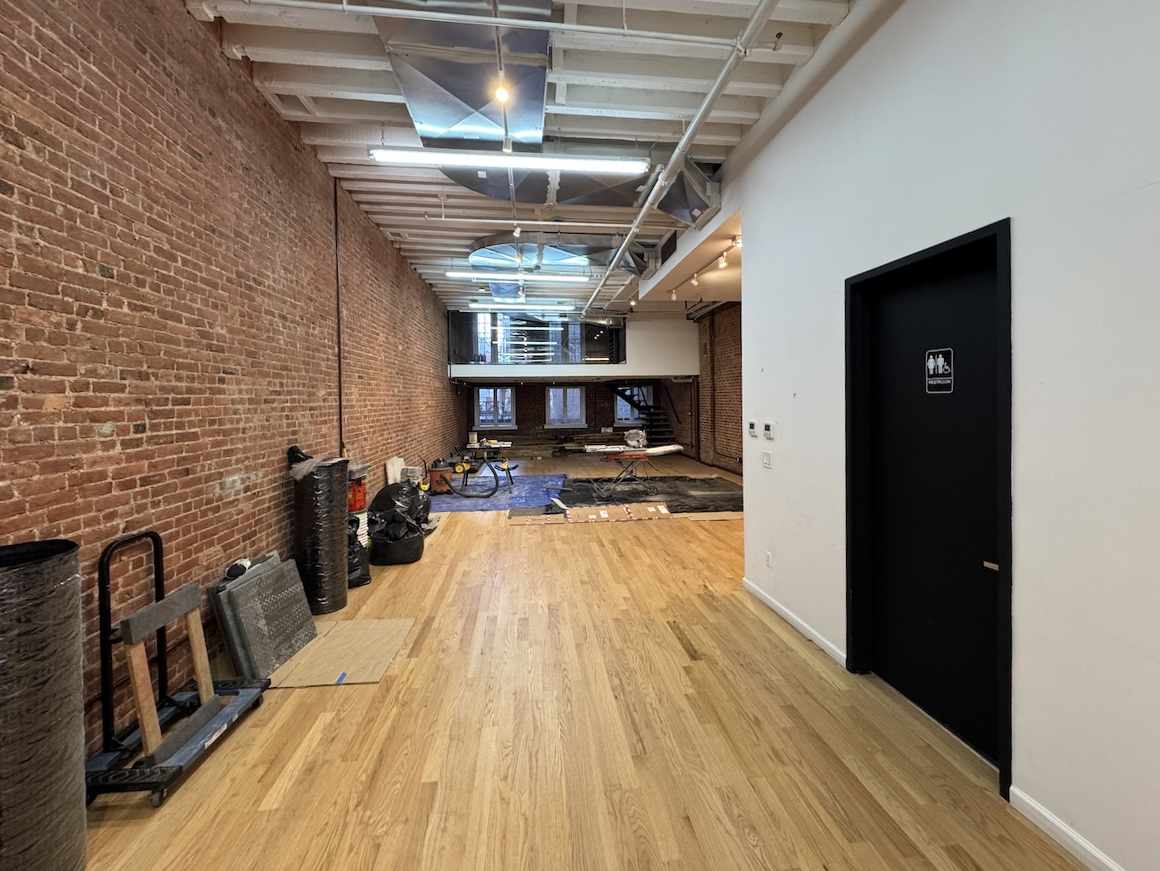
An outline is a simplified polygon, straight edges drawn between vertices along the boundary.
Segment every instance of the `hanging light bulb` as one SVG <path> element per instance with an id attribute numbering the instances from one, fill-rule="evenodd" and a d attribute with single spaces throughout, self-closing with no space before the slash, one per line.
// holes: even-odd
<path id="1" fill-rule="evenodd" d="M 631 308 L 635 308 L 637 303 L 635 299 L 629 301 L 629 304 Z"/>
<path id="2" fill-rule="evenodd" d="M 734 248 L 739 249 L 743 249 L 743 241 L 742 236 L 738 235 L 733 237 L 732 243 Z"/>
<path id="3" fill-rule="evenodd" d="M 494 93 L 496 101 L 501 105 L 505 105 L 511 100 L 511 92 L 505 84 L 501 83 L 497 87 Z"/>
<path id="4" fill-rule="evenodd" d="M 674 302 L 678 301 L 677 300 L 677 292 L 675 288 L 670 292 L 670 300 Z"/>
<path id="5" fill-rule="evenodd" d="M 513 231 L 513 235 L 515 239 L 519 239 L 522 233 L 522 227 L 516 225 Z"/>
<path id="6" fill-rule="evenodd" d="M 696 274 L 694 274 L 691 280 L 691 284 L 695 287 L 699 287 L 699 276 Z"/>
<path id="7" fill-rule="evenodd" d="M 717 268 L 720 270 L 726 269 L 728 266 L 728 262 L 726 254 L 723 252 L 717 262 Z"/>

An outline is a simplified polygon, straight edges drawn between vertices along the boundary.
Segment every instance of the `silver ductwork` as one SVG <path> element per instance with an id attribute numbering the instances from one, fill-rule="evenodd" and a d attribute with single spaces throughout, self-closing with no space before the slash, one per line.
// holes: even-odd
<path id="1" fill-rule="evenodd" d="M 470 141 L 475 148 L 481 142 L 503 143 L 506 134 L 513 143 L 536 145 L 542 143 L 549 57 L 549 32 L 388 18 L 374 19 L 416 128 L 425 145 L 452 146 L 454 140 Z M 493 17 L 495 11 L 490 0 L 395 0 L 390 6 Z M 497 4 L 500 17 L 551 19 L 552 0 L 510 0 Z M 494 97 L 502 58 L 503 80 L 514 96 L 508 107 L 506 132 L 503 108 Z"/>
<path id="2" fill-rule="evenodd" d="M 533 272 L 540 271 L 559 273 L 574 272 L 579 275 L 588 275 L 592 269 L 600 269 L 607 266 L 622 240 L 622 236 L 568 233 L 530 232 L 524 231 L 518 239 L 511 233 L 498 234 L 479 239 L 467 257 L 472 269 Z M 639 275 L 647 264 L 647 249 L 641 244 L 630 248 L 630 258 L 623 265 Z"/>
<path id="3" fill-rule="evenodd" d="M 658 203 L 657 208 L 689 226 L 700 226 L 713 217 L 720 209 L 720 186 L 712 181 L 694 164 L 690 160 L 685 159 L 672 185 Z"/>
<path id="4" fill-rule="evenodd" d="M 503 149 L 536 153 L 569 151 L 570 145 L 544 141 L 547 76 L 550 60 L 550 33 L 542 30 L 380 17 L 374 19 L 416 130 L 425 147 Z M 527 171 L 489 170 L 447 170 L 443 173 L 456 184 L 497 200 L 537 205 L 635 207 L 646 197 L 655 178 L 648 175 L 632 178 Z M 551 20 L 553 0 L 394 0 L 385 7 L 478 16 L 482 20 L 494 17 Z M 715 204 L 716 188 L 690 163 L 658 207 L 689 225 L 697 224 Z M 655 162 L 667 160 L 668 154 L 624 144 L 586 144 L 585 153 L 646 154 Z M 639 276 L 647 267 L 646 247 L 635 243 L 625 254 L 623 266 Z M 621 239 L 590 237 L 602 251 L 606 267 Z M 494 96 L 501 79 L 512 94 L 506 112 Z"/>

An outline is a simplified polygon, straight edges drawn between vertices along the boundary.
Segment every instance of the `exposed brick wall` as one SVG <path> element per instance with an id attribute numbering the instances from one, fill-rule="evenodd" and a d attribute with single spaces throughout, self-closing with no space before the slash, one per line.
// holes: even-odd
<path id="1" fill-rule="evenodd" d="M 701 357 L 698 410 L 700 458 L 702 462 L 739 473 L 741 469 L 743 430 L 741 403 L 741 304 L 719 309 L 700 322 L 700 349 Z"/>
<path id="2" fill-rule="evenodd" d="M 153 527 L 165 538 L 169 586 L 215 580 L 225 563 L 245 554 L 290 547 L 290 488 L 285 471 L 285 449 L 292 442 L 321 455 L 338 449 L 338 420 L 332 190 L 326 171 L 251 86 L 245 68 L 222 58 L 213 32 L 186 14 L 183 0 L 0 0 L 0 499 L 0 543 L 60 536 L 81 542 L 90 726 L 96 697 L 95 562 L 101 548 L 118 535 Z M 443 311 L 397 253 L 342 194 L 340 229 L 344 261 L 348 441 L 351 451 L 377 464 L 396 451 L 409 458 L 446 451 L 460 405 L 446 379 Z M 115 611 L 131 610 L 151 597 L 144 552 L 136 551 L 115 565 Z M 390 366 L 404 357 L 401 376 Z"/>
<path id="3" fill-rule="evenodd" d="M 463 400 L 468 390 L 449 385 L 447 371 L 447 320 L 443 306 L 429 289 L 348 196 L 340 195 L 340 261 L 343 308 L 343 436 L 348 455 L 371 464 L 371 495 L 384 482 L 383 462 L 396 454 L 413 464 L 443 456 L 466 439 L 466 417 Z"/>
<path id="4" fill-rule="evenodd" d="M 543 383 L 505 384 L 497 386 L 512 387 L 514 391 L 516 430 L 486 431 L 490 436 L 523 444 L 538 444 L 553 443 L 562 437 L 601 432 L 602 427 L 614 426 L 614 404 L 610 387 L 605 382 L 585 383 L 560 381 L 551 385 Z M 549 428 L 546 424 L 546 390 L 548 386 L 576 386 L 585 388 L 586 426 L 581 428 Z M 475 391 L 479 384 L 464 385 L 464 408 L 469 429 L 474 429 L 475 413 Z"/>
<path id="5" fill-rule="evenodd" d="M 489 431 L 492 437 L 512 441 L 518 444 L 550 444 L 570 436 L 598 434 L 606 427 L 614 427 L 615 433 L 608 436 L 613 442 L 623 440 L 623 432 L 633 427 L 615 424 L 615 398 L 609 382 L 562 382 L 542 383 L 544 382 L 503 385 L 515 389 L 516 430 Z M 586 426 L 581 428 L 554 428 L 546 426 L 546 390 L 547 386 L 573 386 L 585 388 Z M 692 445 L 692 416 L 690 383 L 677 383 L 666 380 L 650 382 L 654 387 L 654 400 L 669 413 L 677 439 L 683 444 Z M 463 405 L 469 428 L 474 426 L 475 385 L 465 385 Z M 676 421 L 662 392 L 667 389 L 673 398 L 680 419 Z"/>

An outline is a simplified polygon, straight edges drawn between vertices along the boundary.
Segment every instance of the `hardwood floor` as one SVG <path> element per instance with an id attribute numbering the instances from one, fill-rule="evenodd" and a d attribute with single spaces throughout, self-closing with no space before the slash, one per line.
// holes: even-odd
<path id="1" fill-rule="evenodd" d="M 343 617 L 415 617 L 416 624 L 385 679 L 377 686 L 276 690 L 159 811 L 142 796 L 103 798 L 90 809 L 90 869 L 343 869 L 481 869 L 541 871 L 616 869 L 757 869 L 923 871 L 1074 869 L 1051 843 L 996 796 L 993 772 L 876 679 L 851 676 L 741 589 L 741 522 L 673 520 L 609 524 L 509 527 L 502 513 L 450 514 L 417 565 L 377 570 L 373 585 L 353 591 Z"/>

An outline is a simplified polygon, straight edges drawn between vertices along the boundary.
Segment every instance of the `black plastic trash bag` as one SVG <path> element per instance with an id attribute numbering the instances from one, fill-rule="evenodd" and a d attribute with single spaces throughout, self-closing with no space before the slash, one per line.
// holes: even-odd
<path id="1" fill-rule="evenodd" d="M 387 485 L 378 492 L 370 504 L 368 512 L 368 522 L 370 538 L 370 563 L 376 565 L 391 565 L 415 562 L 421 557 L 423 549 L 424 527 L 429 520 L 430 506 L 430 497 L 413 482 L 401 482 Z"/>
<path id="2" fill-rule="evenodd" d="M 398 540 L 389 540 L 383 536 L 371 536 L 370 562 L 375 565 L 394 565 L 414 563 L 421 558 L 424 550 L 425 537 L 422 531 L 416 531 Z"/>
<path id="3" fill-rule="evenodd" d="M 348 587 L 355 588 L 370 583 L 371 579 L 369 568 L 369 556 L 368 549 L 362 545 L 358 537 L 360 521 L 358 516 L 349 516 L 348 521 L 348 557 Z"/>

